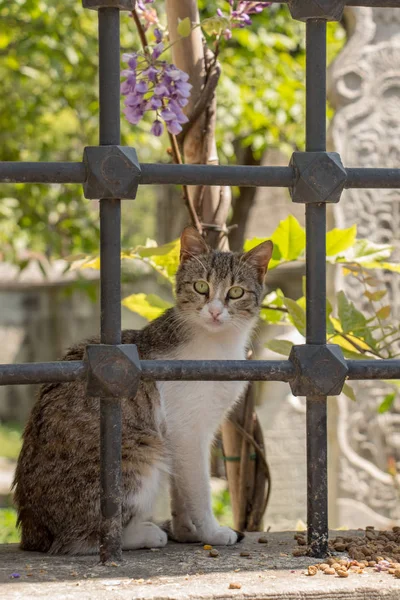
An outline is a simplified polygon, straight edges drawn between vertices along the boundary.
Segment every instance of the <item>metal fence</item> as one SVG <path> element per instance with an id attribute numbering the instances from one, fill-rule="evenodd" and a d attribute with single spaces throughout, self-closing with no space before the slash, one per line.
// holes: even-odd
<path id="1" fill-rule="evenodd" d="M 87 347 L 85 361 L 0 365 L 0 385 L 87 380 L 88 395 L 100 397 L 101 465 L 101 528 L 100 555 L 102 561 L 121 559 L 121 396 L 134 394 L 140 380 L 268 380 L 289 382 L 294 395 L 307 395 L 307 495 L 308 541 L 313 555 L 323 557 L 328 551 L 327 476 L 327 396 L 339 394 L 346 379 L 400 379 L 400 360 L 345 360 L 338 346 L 326 345 L 326 203 L 338 202 L 343 188 L 400 188 L 400 169 L 344 168 L 338 154 L 326 152 L 326 22 L 340 20 L 345 6 L 400 7 L 399 0 L 280 0 L 289 6 L 292 17 L 306 22 L 306 152 L 295 152 L 288 167 L 267 167 L 140 164 L 133 148 L 120 147 L 120 10 L 132 10 L 133 0 L 83 0 L 84 7 L 98 10 L 99 40 L 100 146 L 85 148 L 82 163 L 0 162 L 0 181 L 6 183 L 82 183 L 86 198 L 100 198 L 101 314 L 101 344 Z M 288 361 L 140 361 L 135 346 L 121 344 L 120 225 L 121 199 L 134 199 L 138 186 L 147 184 L 267 186 L 289 187 L 293 201 L 305 203 L 306 219 L 306 281 L 307 315 L 306 344 L 294 347 Z"/>

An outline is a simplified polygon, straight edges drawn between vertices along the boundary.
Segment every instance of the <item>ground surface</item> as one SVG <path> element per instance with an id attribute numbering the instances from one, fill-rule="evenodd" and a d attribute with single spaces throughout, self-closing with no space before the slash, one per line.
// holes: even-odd
<path id="1" fill-rule="evenodd" d="M 124 553 L 124 560 L 121 565 L 104 567 L 99 565 L 96 557 L 53 557 L 37 553 L 21 552 L 16 545 L 0 545 L 0 600 L 18 599 L 29 600 L 49 598 L 53 600 L 135 599 L 171 600 L 175 599 L 252 598 L 259 600 L 290 599 L 376 600 L 382 598 L 386 600 L 400 600 L 400 581 L 385 573 L 370 571 L 364 575 L 352 574 L 345 579 L 320 573 L 312 577 L 305 575 L 305 568 L 317 561 L 304 557 L 296 558 L 290 553 L 295 546 L 292 533 L 268 534 L 269 544 L 258 543 L 259 534 L 248 534 L 242 543 L 233 547 L 219 548 L 219 555 L 216 559 L 209 556 L 209 552 L 198 545 L 181 545 L 170 543 L 165 549 L 158 551 L 145 550 Z M 228 589 L 231 583 L 239 584 L 241 589 Z M 239 556 L 243 552 L 248 552 L 250 556 Z"/>

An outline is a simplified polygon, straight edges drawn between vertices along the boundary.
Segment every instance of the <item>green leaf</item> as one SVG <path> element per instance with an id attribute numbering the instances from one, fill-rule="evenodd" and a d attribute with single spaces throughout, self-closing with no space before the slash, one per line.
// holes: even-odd
<path id="1" fill-rule="evenodd" d="M 286 319 L 286 311 L 274 310 L 267 307 L 275 307 L 278 309 L 284 307 L 283 298 L 283 294 L 280 289 L 275 290 L 264 297 L 263 303 L 263 307 L 260 312 L 260 316 L 262 320 L 268 323 L 280 323 Z"/>
<path id="2" fill-rule="evenodd" d="M 275 339 L 277 340 L 272 340 L 266 343 L 265 346 L 266 347 L 274 352 L 285 356 L 289 356 L 291 349 L 293 345 L 293 342 L 286 340 L 281 340 Z"/>
<path id="3" fill-rule="evenodd" d="M 378 310 L 376 314 L 379 319 L 387 319 L 390 315 L 391 311 L 391 307 L 388 305 L 385 306 Z"/>
<path id="4" fill-rule="evenodd" d="M 328 232 L 326 236 L 326 250 L 327 256 L 334 256 L 348 249 L 354 244 L 357 232 L 357 227 L 355 225 L 347 229 L 334 229 Z"/>
<path id="5" fill-rule="evenodd" d="M 343 257 L 339 256 L 336 262 L 347 262 L 356 263 L 368 268 L 374 268 L 372 267 L 367 267 L 367 263 L 378 263 L 390 257 L 393 251 L 393 246 L 386 244 L 377 244 L 365 239 L 357 239 L 352 247 L 350 247 Z"/>
<path id="6" fill-rule="evenodd" d="M 189 17 L 187 17 L 182 20 L 180 20 L 177 29 L 178 34 L 182 37 L 184 38 L 189 36 L 191 32 L 192 28 L 191 22 Z"/>
<path id="7" fill-rule="evenodd" d="M 366 327 L 366 319 L 362 313 L 356 309 L 353 303 L 348 300 L 343 291 L 341 291 L 337 294 L 338 304 L 338 309 L 339 319 L 344 333 L 351 333 Z"/>
<path id="8" fill-rule="evenodd" d="M 372 356 L 354 351 L 354 352 L 344 347 L 343 346 L 340 340 L 339 336 L 336 337 L 339 339 L 335 339 L 335 343 L 337 343 L 342 349 L 345 358 L 353 360 L 375 360 Z"/>
<path id="9" fill-rule="evenodd" d="M 363 263 L 363 267 L 367 269 L 375 269 L 386 270 L 391 272 L 400 273 L 400 263 L 374 261 L 373 262 L 369 262 Z"/>
<path id="10" fill-rule="evenodd" d="M 278 227 L 272 235 L 270 239 L 278 246 L 280 253 L 282 259 L 288 261 L 296 260 L 298 258 L 305 252 L 305 230 L 299 223 L 296 218 L 290 215 L 285 220 L 281 221 Z"/>
<path id="11" fill-rule="evenodd" d="M 201 24 L 202 29 L 210 36 L 215 35 L 220 35 L 225 29 L 229 28 L 230 22 L 226 17 L 220 16 L 215 16 L 213 17 L 207 18 L 202 21 Z"/>
<path id="12" fill-rule="evenodd" d="M 142 259 L 167 278 L 172 282 L 173 279 L 179 266 L 180 256 L 180 241 L 179 239 L 161 246 L 154 245 L 148 246 L 139 246 L 129 253 L 124 253 L 124 258 L 138 259 Z"/>
<path id="13" fill-rule="evenodd" d="M 371 276 L 364 277 L 364 281 L 367 285 L 371 287 L 375 287 L 381 285 L 382 282 L 378 279 L 377 278 L 370 275 Z"/>
<path id="14" fill-rule="evenodd" d="M 382 414 L 389 411 L 392 407 L 396 396 L 397 395 L 393 392 L 385 396 L 384 400 L 382 402 L 378 408 L 378 413 Z"/>
<path id="15" fill-rule="evenodd" d="M 289 316 L 291 321 L 301 334 L 305 336 L 306 324 L 306 314 L 304 310 L 297 302 L 292 299 L 284 297 L 284 301 L 285 305 L 289 312 Z"/>
<path id="16" fill-rule="evenodd" d="M 127 307 L 131 311 L 135 312 L 147 320 L 151 321 L 162 315 L 166 310 L 173 305 L 165 301 L 155 294 L 148 294 L 140 293 L 138 294 L 133 294 L 125 298 L 122 302 L 123 306 Z"/>
<path id="17" fill-rule="evenodd" d="M 363 294 L 370 300 L 374 302 L 381 300 L 387 293 L 387 289 L 383 290 L 379 290 L 374 292 L 371 292 L 367 290 Z"/>
<path id="18" fill-rule="evenodd" d="M 332 336 L 335 332 L 334 325 L 331 320 L 331 315 L 333 311 L 333 309 L 332 305 L 328 299 L 327 297 L 326 302 L 326 324 L 327 334 Z"/>
<path id="19" fill-rule="evenodd" d="M 344 394 L 353 401 L 356 401 L 356 397 L 354 391 L 352 387 L 346 383 L 345 383 L 342 390 L 343 394 Z"/>
<path id="20" fill-rule="evenodd" d="M 260 312 L 260 318 L 265 322 L 271 324 L 277 324 L 282 322 L 285 321 L 286 313 L 282 312 L 278 310 L 274 310 L 266 308 L 262 308 Z"/>

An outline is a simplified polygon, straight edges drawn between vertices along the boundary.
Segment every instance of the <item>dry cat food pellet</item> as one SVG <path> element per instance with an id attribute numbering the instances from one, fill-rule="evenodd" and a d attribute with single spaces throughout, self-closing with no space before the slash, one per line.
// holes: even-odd
<path id="1" fill-rule="evenodd" d="M 296 557 L 305 556 L 307 551 L 305 547 L 301 548 L 295 548 L 292 553 L 293 556 Z"/>
<path id="2" fill-rule="evenodd" d="M 394 575 L 395 577 L 400 579 L 400 569 L 395 569 Z"/>
<path id="3" fill-rule="evenodd" d="M 207 544 L 203 546 L 203 549 L 206 550 L 211 550 L 212 548 L 212 546 L 208 544 Z"/>
<path id="4" fill-rule="evenodd" d="M 308 566 L 308 574 L 309 576 L 313 576 L 317 574 L 318 570 L 319 569 L 315 566 L 311 565 L 312 566 Z"/>
<path id="5" fill-rule="evenodd" d="M 269 540 L 268 540 L 267 536 L 261 536 L 258 540 L 259 543 L 267 544 Z"/>
<path id="6" fill-rule="evenodd" d="M 230 583 L 229 585 L 229 589 L 241 589 L 241 587 L 242 587 L 240 583 Z"/>
<path id="7" fill-rule="evenodd" d="M 319 563 L 319 568 L 322 572 L 323 571 L 328 568 L 329 568 L 329 564 L 325 563 L 321 563 L 320 565 Z"/>
<path id="8" fill-rule="evenodd" d="M 360 568 L 372 567 L 376 565 L 378 570 L 385 570 L 382 565 L 378 568 L 380 562 L 385 560 L 392 563 L 400 563 L 400 529 L 399 525 L 388 531 L 375 530 L 373 526 L 367 526 L 365 530 L 359 529 L 361 535 L 348 535 L 342 534 L 333 539 L 329 540 L 329 550 L 339 552 L 347 552 L 352 560 L 357 562 Z M 304 549 L 304 533 L 294 535 L 299 548 L 293 552 L 293 556 L 302 556 L 300 549 Z M 335 562 L 342 563 L 337 559 L 331 558 L 325 561 L 331 565 Z M 395 567 L 391 563 L 391 569 Z"/>
<path id="9" fill-rule="evenodd" d="M 249 557 L 250 555 L 250 553 L 246 551 L 242 551 L 240 554 L 241 557 Z"/>
<path id="10" fill-rule="evenodd" d="M 334 569 L 331 567 L 330 567 L 324 570 L 324 572 L 325 575 L 335 575 L 336 573 L 335 569 Z"/>
<path id="11" fill-rule="evenodd" d="M 298 545 L 302 546 L 306 545 L 306 539 L 304 537 L 300 537 L 297 539 Z"/>
<path id="12" fill-rule="evenodd" d="M 348 571 L 344 569 L 338 569 L 337 571 L 337 575 L 340 577 L 348 577 L 349 575 Z"/>
<path id="13" fill-rule="evenodd" d="M 214 549 L 211 549 L 209 553 L 209 556 L 214 558 L 219 556 L 219 554 L 218 550 Z"/>

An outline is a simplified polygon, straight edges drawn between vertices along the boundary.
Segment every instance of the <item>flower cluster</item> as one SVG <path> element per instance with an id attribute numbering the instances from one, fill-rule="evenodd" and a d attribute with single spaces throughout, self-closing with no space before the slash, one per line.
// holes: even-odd
<path id="1" fill-rule="evenodd" d="M 159 59 L 164 49 L 161 30 L 155 29 L 157 45 L 150 51 L 143 53 L 124 54 L 123 59 L 128 65 L 128 69 L 122 70 L 122 75 L 126 78 L 121 85 L 121 94 L 125 96 L 125 107 L 124 112 L 128 121 L 133 124 L 137 124 L 144 116 L 146 112 L 155 112 L 155 118 L 152 125 L 151 132 L 156 136 L 160 136 L 164 129 L 164 122 L 167 129 L 171 134 L 176 135 L 182 131 L 182 124 L 186 123 L 188 119 L 181 109 L 188 103 L 192 86 L 188 81 L 189 76 L 174 65 Z"/>
<path id="2" fill-rule="evenodd" d="M 142 20 L 142 26 L 146 32 L 150 26 L 157 25 L 159 22 L 157 11 L 153 8 L 145 5 L 153 4 L 154 0 L 137 0 L 136 9 L 137 13 L 138 13 Z"/>
<path id="3" fill-rule="evenodd" d="M 230 39 L 232 36 L 231 28 L 243 28 L 248 25 L 252 24 L 250 15 L 260 13 L 266 8 L 270 6 L 272 2 L 241 0 L 227 0 L 230 6 L 230 14 L 228 18 L 230 21 L 230 27 L 225 29 L 223 33 L 225 39 Z M 224 15 L 220 8 L 216 10 L 219 17 L 224 17 Z"/>

